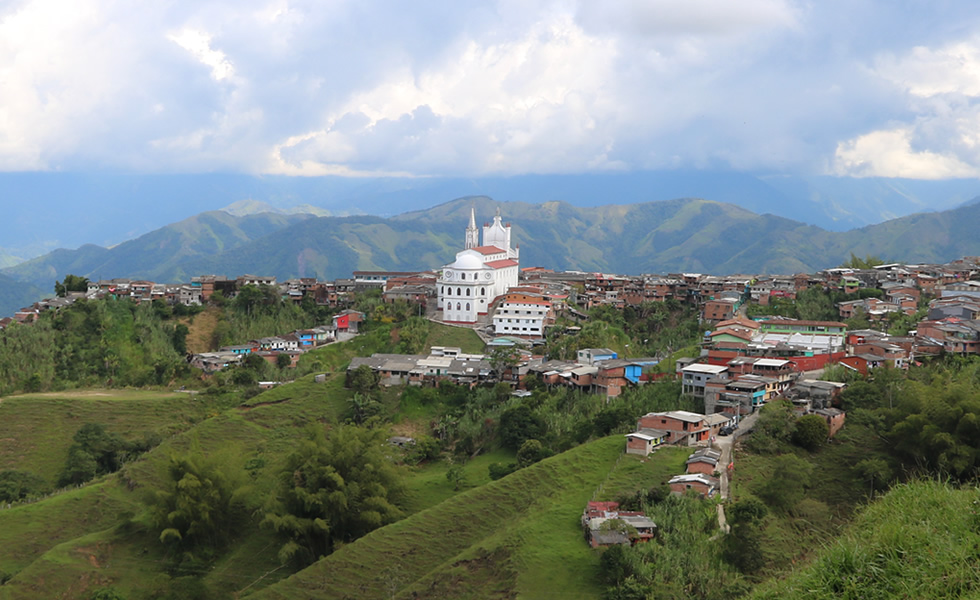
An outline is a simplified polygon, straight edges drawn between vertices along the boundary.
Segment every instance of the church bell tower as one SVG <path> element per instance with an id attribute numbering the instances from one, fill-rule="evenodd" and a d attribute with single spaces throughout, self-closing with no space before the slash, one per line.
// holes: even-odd
<path id="1" fill-rule="evenodd" d="M 471 214 L 469 224 L 466 230 L 464 248 L 469 249 L 474 248 L 479 246 L 479 233 L 476 225 L 475 214 L 475 208 L 471 206 Z"/>

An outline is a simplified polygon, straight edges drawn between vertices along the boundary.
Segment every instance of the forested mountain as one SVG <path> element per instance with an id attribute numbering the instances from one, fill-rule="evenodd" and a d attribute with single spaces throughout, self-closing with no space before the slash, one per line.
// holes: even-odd
<path id="1" fill-rule="evenodd" d="M 46 289 L 69 272 L 91 278 L 136 277 L 165 282 L 187 281 L 191 276 L 208 273 L 234 275 L 253 273 L 283 278 L 309 276 L 331 279 L 348 276 L 355 269 L 415 270 L 437 268 L 451 260 L 461 244 L 471 205 L 481 220 L 489 219 L 497 207 L 513 226 L 515 242 L 522 247 L 521 265 L 625 273 L 659 273 L 683 271 L 710 273 L 781 273 L 810 272 L 841 264 L 850 254 L 879 256 L 890 261 L 943 262 L 966 255 L 980 254 L 980 204 L 970 203 L 949 211 L 918 214 L 839 234 L 773 215 L 759 215 L 732 205 L 698 199 L 688 199 L 583 208 L 560 202 L 537 204 L 497 202 L 485 196 L 457 199 L 432 208 L 385 219 L 378 217 L 319 217 L 265 213 L 236 217 L 220 211 L 203 213 L 109 249 L 92 246 L 55 252 L 2 271 L 5 276 Z"/>

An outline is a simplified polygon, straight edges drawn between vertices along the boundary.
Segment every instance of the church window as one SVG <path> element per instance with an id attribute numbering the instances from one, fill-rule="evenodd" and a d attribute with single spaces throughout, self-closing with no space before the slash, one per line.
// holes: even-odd
<path id="1" fill-rule="evenodd" d="M 466 296 L 470 296 L 470 288 L 467 288 L 466 291 Z"/>
<path id="2" fill-rule="evenodd" d="M 441 293 L 444 294 L 445 294 L 445 286 L 441 286 Z"/>
<path id="3" fill-rule="evenodd" d="M 457 302 L 456 309 L 458 310 L 462 310 L 460 302 Z"/>
<path id="4" fill-rule="evenodd" d="M 462 295 L 462 291 L 461 288 L 458 287 L 457 290 L 456 295 L 460 296 Z"/>
<path id="5" fill-rule="evenodd" d="M 470 304 L 468 301 L 466 304 L 466 309 L 467 311 L 471 310 Z"/>
<path id="6" fill-rule="evenodd" d="M 460 278 L 463 280 L 467 279 L 466 278 L 466 273 L 461 273 Z"/>
<path id="7" fill-rule="evenodd" d="M 486 295 L 486 288 L 484 287 L 482 288 L 481 289 L 481 295 Z"/>

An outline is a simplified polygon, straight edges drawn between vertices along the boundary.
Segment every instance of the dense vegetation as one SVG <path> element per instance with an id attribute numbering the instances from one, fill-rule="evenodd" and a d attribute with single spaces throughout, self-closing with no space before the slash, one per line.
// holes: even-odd
<path id="1" fill-rule="evenodd" d="M 136 387 L 169 385 L 175 382 L 192 384 L 194 375 L 186 363 L 188 329 L 201 307 L 169 306 L 162 300 L 137 304 L 127 299 L 106 299 L 92 301 L 80 300 L 64 308 L 42 313 L 36 322 L 26 325 L 14 323 L 0 332 L 0 394 L 54 390 L 85 386 Z M 214 350 L 221 346 L 284 333 L 328 322 L 334 311 L 306 300 L 300 305 L 283 301 L 273 289 L 246 286 L 232 302 L 218 296 L 214 301 L 220 310 L 217 324 L 209 334 L 209 349 Z M 251 365 L 258 376 L 267 371 L 261 362 Z"/>

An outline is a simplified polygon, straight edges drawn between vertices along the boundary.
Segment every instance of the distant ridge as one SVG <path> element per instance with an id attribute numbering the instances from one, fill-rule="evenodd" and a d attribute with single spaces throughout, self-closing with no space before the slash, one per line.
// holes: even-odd
<path id="1" fill-rule="evenodd" d="M 240 217 L 264 213 L 268 213 L 284 215 L 301 215 L 305 214 L 319 217 L 332 216 L 332 212 L 326 209 L 313 206 L 308 204 L 304 204 L 285 208 L 277 208 L 265 202 L 251 199 L 235 201 L 220 210 L 234 216 Z"/>
<path id="2" fill-rule="evenodd" d="M 471 205 L 476 208 L 478 220 L 489 220 L 499 205 L 505 220 L 513 224 L 515 242 L 521 246 L 521 265 L 630 274 L 689 271 L 715 274 L 812 272 L 841 264 L 850 254 L 875 255 L 891 261 L 941 263 L 967 255 L 980 255 L 980 203 L 971 203 L 949 211 L 921 213 L 846 232 L 834 232 L 769 214 L 759 215 L 733 205 L 699 199 L 683 199 L 636 204 L 577 207 L 560 201 L 535 204 L 496 201 L 485 196 L 472 196 L 386 219 L 372 216 L 326 217 L 264 213 L 235 216 L 222 211 L 207 212 L 154 231 L 109 249 L 90 245 L 74 250 L 59 250 L 0 271 L 12 279 L 48 289 L 67 273 L 97 278 L 138 277 L 160 282 L 179 282 L 204 273 L 236 275 L 248 272 L 285 278 L 302 276 L 335 279 L 360 269 L 411 270 L 437 268 L 449 262 L 461 247 Z"/>

